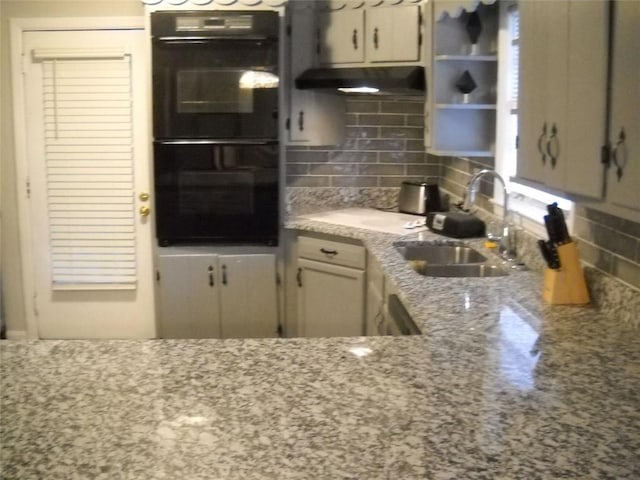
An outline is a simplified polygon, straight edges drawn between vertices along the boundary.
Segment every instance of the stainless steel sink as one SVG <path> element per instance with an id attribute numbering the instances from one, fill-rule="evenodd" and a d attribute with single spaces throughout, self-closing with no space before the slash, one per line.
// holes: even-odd
<path id="1" fill-rule="evenodd" d="M 415 271 L 421 275 L 439 277 L 491 277 L 507 275 L 507 270 L 496 264 L 490 262 L 488 258 L 473 248 L 459 241 L 426 241 L 417 243 L 395 244 L 396 248 L 403 257 Z"/>
<path id="2" fill-rule="evenodd" d="M 492 264 L 454 264 L 446 265 L 428 264 L 421 262 L 410 261 L 409 263 L 414 270 L 421 275 L 437 277 L 494 277 L 507 275 L 507 271 L 498 265 Z"/>
<path id="3" fill-rule="evenodd" d="M 449 242 L 445 243 L 432 243 L 417 245 L 409 245 L 397 248 L 406 260 L 411 260 L 422 261 L 428 264 L 448 265 L 453 264 L 475 264 L 487 261 L 486 257 L 474 249 L 458 242 Z"/>

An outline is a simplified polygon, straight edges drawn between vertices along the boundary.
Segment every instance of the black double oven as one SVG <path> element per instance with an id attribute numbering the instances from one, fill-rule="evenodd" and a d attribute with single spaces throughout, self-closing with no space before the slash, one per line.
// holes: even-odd
<path id="1" fill-rule="evenodd" d="M 233 244 L 276 245 L 278 236 L 279 147 L 278 142 L 278 52 L 279 18 L 277 12 L 261 11 L 158 11 L 151 15 L 153 93 L 154 171 L 157 240 L 160 246 L 184 244 Z"/>

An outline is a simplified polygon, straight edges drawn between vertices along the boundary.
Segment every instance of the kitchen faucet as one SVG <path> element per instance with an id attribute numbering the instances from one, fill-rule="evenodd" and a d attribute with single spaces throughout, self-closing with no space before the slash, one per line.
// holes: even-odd
<path id="1" fill-rule="evenodd" d="M 516 258 L 515 238 L 511 238 L 512 234 L 511 230 L 507 221 L 508 211 L 508 193 L 504 179 L 494 170 L 483 169 L 473 175 L 467 187 L 462 207 L 463 211 L 468 211 L 474 203 L 479 186 L 480 181 L 485 175 L 489 175 L 498 180 L 502 184 L 503 192 L 503 215 L 501 229 L 502 234 L 500 238 L 499 247 L 500 255 L 509 261 Z"/>

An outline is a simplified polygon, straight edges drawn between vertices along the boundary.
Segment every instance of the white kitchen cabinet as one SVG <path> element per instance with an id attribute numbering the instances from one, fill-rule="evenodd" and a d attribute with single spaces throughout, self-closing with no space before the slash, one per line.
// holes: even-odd
<path id="1" fill-rule="evenodd" d="M 364 31 L 364 10 L 358 9 L 345 9 L 335 11 L 331 10 L 319 12 L 317 30 L 317 49 L 319 65 L 330 65 L 365 62 Z"/>
<path id="2" fill-rule="evenodd" d="M 289 58 L 288 65 L 289 85 L 289 110 L 286 125 L 288 136 L 288 144 L 309 146 L 332 145 L 340 144 L 344 140 L 345 130 L 345 100 L 343 96 L 316 90 L 300 90 L 295 88 L 295 79 L 304 71 L 314 66 L 315 47 L 316 43 L 314 9 L 313 4 L 303 2 L 302 4 L 290 3 L 287 10 Z"/>
<path id="3" fill-rule="evenodd" d="M 420 60 L 421 30 L 420 6 L 414 6 L 369 8 L 366 12 L 365 37 L 366 38 L 365 53 L 367 60 L 373 63 L 380 62 L 416 62 Z"/>
<path id="4" fill-rule="evenodd" d="M 298 237 L 297 281 L 298 289 L 297 293 L 299 332 L 301 336 L 311 337 L 356 336 L 364 335 L 365 259 L 365 250 L 362 246 L 303 236 Z"/>
<path id="5" fill-rule="evenodd" d="M 161 338 L 220 338 L 220 313 L 218 288 L 216 279 L 217 271 L 217 255 L 170 255 L 158 257 L 157 281 L 158 315 L 158 333 Z"/>
<path id="6" fill-rule="evenodd" d="M 338 66 L 386 63 L 406 63 L 415 64 L 421 60 L 422 26 L 421 5 L 397 5 L 389 7 L 351 8 L 347 6 L 339 10 L 327 10 L 318 13 L 317 40 L 318 63 L 322 66 Z"/>
<path id="7" fill-rule="evenodd" d="M 497 53 L 498 5 L 478 5 L 473 15 L 477 15 L 481 25 L 481 31 L 476 44 L 472 45 L 466 26 L 472 12 L 462 12 L 457 16 L 453 16 L 459 9 L 450 2 L 444 4 L 453 11 L 449 12 L 437 1 L 433 7 L 436 11 L 433 24 L 433 46 L 432 65 L 429 82 L 430 88 L 428 107 L 429 127 L 426 131 L 426 144 L 430 153 L 440 155 L 486 157 L 495 156 L 496 119 Z M 476 85 L 468 95 L 462 94 L 456 85 L 467 73 Z"/>
<path id="8" fill-rule="evenodd" d="M 612 151 L 607 187 L 607 199 L 614 204 L 640 210 L 640 27 L 640 1 L 620 1 L 615 3 L 613 26 L 611 103 L 609 132 Z"/>
<path id="9" fill-rule="evenodd" d="M 278 310 L 276 276 L 276 262 L 274 254 L 251 254 L 229 255 L 207 254 L 170 254 L 158 256 L 158 280 L 159 333 L 162 338 L 247 338 L 274 337 L 278 335 Z"/>
<path id="10" fill-rule="evenodd" d="M 533 0 L 520 3 L 520 71 L 518 136 L 519 140 L 517 177 L 539 184 L 540 188 L 595 198 L 601 197 L 603 189 L 603 168 L 601 162 L 602 147 L 605 143 L 609 2 L 570 0 L 555 1 Z"/>
<path id="11" fill-rule="evenodd" d="M 383 334 L 386 314 L 385 279 L 382 269 L 379 263 L 373 255 L 367 255 L 367 265 L 366 274 L 367 278 L 365 331 L 366 335 L 371 336 Z"/>

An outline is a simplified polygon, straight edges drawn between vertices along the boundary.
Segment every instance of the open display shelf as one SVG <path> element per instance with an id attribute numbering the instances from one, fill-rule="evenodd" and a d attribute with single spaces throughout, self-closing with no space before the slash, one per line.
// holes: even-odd
<path id="1" fill-rule="evenodd" d="M 456 18 L 446 13 L 435 19 L 433 37 L 432 93 L 430 98 L 431 112 L 431 142 L 429 150 L 432 154 L 477 157 L 493 156 L 495 142 L 497 79 L 498 62 L 497 53 L 498 5 L 479 4 L 475 12 L 461 11 Z M 475 32 L 469 33 L 471 23 L 475 25 Z M 466 95 L 462 91 L 466 89 L 471 91 Z M 477 40 L 474 45 L 472 39 Z"/>

